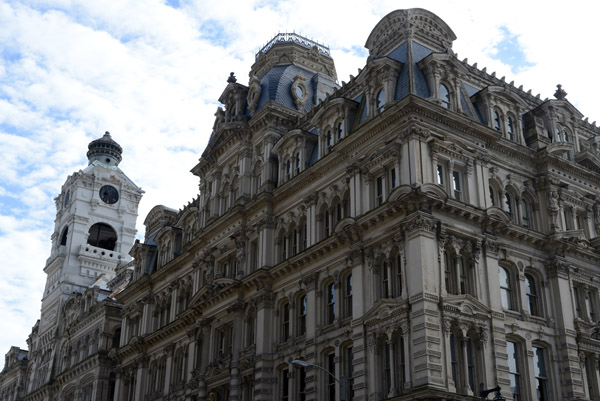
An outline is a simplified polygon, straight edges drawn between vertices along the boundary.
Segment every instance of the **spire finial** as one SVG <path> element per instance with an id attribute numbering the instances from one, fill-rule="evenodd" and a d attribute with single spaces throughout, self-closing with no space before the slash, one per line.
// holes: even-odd
<path id="1" fill-rule="evenodd" d="M 567 95 L 566 91 L 563 90 L 561 84 L 559 84 L 558 83 L 556 92 L 554 93 L 554 97 L 558 100 L 563 100 L 565 99 Z"/>

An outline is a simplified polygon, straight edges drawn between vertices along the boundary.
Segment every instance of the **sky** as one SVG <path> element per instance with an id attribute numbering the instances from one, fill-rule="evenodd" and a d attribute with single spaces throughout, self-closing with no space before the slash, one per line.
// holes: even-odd
<path id="1" fill-rule="evenodd" d="M 599 86 L 594 69 L 600 60 L 598 49 L 597 17 L 600 6 L 590 1 L 571 0 L 568 8 L 560 1 L 427 1 L 350 0 L 340 1 L 304 0 L 274 1 L 138 0 L 25 0 L 16 2 L 0 0 L 0 256 L 0 323 L 0 353 L 7 353 L 11 345 L 26 347 L 26 339 L 40 314 L 42 292 L 46 277 L 43 269 L 50 252 L 56 210 L 54 201 L 68 175 L 87 166 L 87 144 L 107 131 L 125 149 L 120 168 L 145 191 L 137 224 L 139 239 L 144 231 L 143 222 L 151 207 L 160 204 L 179 209 L 198 194 L 198 179 L 188 171 L 196 164 L 209 138 L 219 98 L 230 72 L 235 72 L 239 83 L 248 84 L 248 74 L 257 51 L 279 32 L 295 32 L 329 46 L 334 59 L 340 84 L 364 66 L 368 54 L 363 45 L 377 22 L 394 9 L 417 7 L 428 9 L 444 20 L 458 37 L 452 47 L 460 59 L 468 58 L 468 62 L 524 87 L 543 99 L 552 96 L 561 83 L 568 99 L 592 122 L 600 118 Z"/>

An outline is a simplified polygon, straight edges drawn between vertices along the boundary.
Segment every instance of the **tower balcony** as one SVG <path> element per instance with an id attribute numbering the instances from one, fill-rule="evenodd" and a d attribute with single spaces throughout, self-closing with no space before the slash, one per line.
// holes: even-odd
<path id="1" fill-rule="evenodd" d="M 77 255 L 79 259 L 100 260 L 106 262 L 110 262 L 117 263 L 122 260 L 126 262 L 126 255 L 123 254 L 117 251 L 102 248 L 94 246 L 87 244 L 81 245 L 80 249 Z"/>

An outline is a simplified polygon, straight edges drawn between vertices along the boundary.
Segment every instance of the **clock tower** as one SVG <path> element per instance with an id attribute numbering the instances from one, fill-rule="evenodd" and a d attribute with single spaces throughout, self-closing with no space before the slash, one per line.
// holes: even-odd
<path id="1" fill-rule="evenodd" d="M 40 339 L 49 339 L 46 335 L 51 336 L 60 314 L 61 304 L 74 292 L 82 292 L 94 284 L 102 285 L 114 277 L 116 267 L 130 261 L 128 253 L 133 244 L 136 231 L 135 226 L 139 203 L 144 192 L 128 178 L 118 166 L 122 158 L 122 147 L 112 139 L 110 133 L 106 132 L 103 136 L 89 144 L 87 155 L 89 162 L 87 167 L 69 176 L 63 185 L 60 195 L 55 199 L 57 211 L 54 232 L 52 236 L 52 249 L 44 270 L 47 275 L 47 279 L 42 300 L 41 318 L 38 333 Z"/>

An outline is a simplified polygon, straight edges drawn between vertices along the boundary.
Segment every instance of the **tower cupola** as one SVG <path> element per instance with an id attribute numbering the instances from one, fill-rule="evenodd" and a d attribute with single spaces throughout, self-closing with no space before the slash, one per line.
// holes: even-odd
<path id="1" fill-rule="evenodd" d="M 117 166 L 122 159 L 122 147 L 117 142 L 113 140 L 109 132 L 107 130 L 102 138 L 97 139 L 91 142 L 88 146 L 87 156 L 90 164 L 96 160 L 108 166 Z"/>

